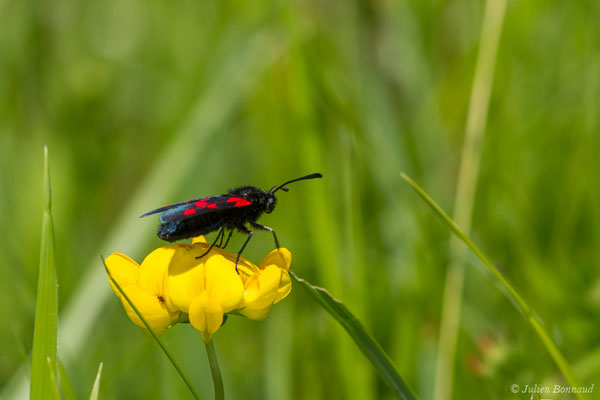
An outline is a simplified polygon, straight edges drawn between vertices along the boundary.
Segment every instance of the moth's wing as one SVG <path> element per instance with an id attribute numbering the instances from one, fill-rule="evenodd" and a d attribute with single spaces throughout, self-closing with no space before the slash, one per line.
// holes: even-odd
<path id="1" fill-rule="evenodd" d="M 253 203 L 245 199 L 227 194 L 184 202 L 171 206 L 164 210 L 160 217 L 160 222 L 163 224 L 173 221 L 190 219 L 202 214 L 215 213 L 217 214 L 225 210 L 249 206 Z"/>
<path id="2" fill-rule="evenodd" d="M 201 199 L 196 199 L 194 200 L 189 200 L 162 207 L 157 209 L 152 210 L 140 216 L 140 218 L 149 216 L 155 214 L 164 212 L 171 209 L 180 207 L 185 205 L 189 203 L 192 203 L 197 201 Z"/>

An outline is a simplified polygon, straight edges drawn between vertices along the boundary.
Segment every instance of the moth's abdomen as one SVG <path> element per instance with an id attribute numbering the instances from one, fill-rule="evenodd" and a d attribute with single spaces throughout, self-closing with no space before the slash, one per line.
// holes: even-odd
<path id="1" fill-rule="evenodd" d="M 222 227 L 229 229 L 233 229 L 248 221 L 247 216 L 244 212 L 240 212 L 240 208 L 232 208 L 212 213 L 202 214 L 191 218 L 167 222 L 160 225 L 156 234 L 160 239 L 171 242 L 195 237 L 201 235 L 205 235 L 218 230 Z"/>
<path id="2" fill-rule="evenodd" d="M 207 234 L 217 230 L 221 225 L 221 221 L 216 221 L 212 223 L 207 223 L 204 218 L 196 218 L 192 219 L 172 221 L 164 224 L 162 224 L 158 227 L 157 235 L 160 239 L 171 242 Z"/>

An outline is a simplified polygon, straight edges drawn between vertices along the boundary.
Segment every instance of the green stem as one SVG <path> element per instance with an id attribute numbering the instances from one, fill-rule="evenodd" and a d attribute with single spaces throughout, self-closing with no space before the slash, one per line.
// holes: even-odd
<path id="1" fill-rule="evenodd" d="M 165 345 L 163 344 L 144 317 L 116 280 L 114 279 L 105 263 L 104 257 L 101 257 L 104 267 L 109 278 L 135 312 L 151 335 L 168 358 L 196 400 L 200 400 L 200 396 L 192 385 L 190 381 L 187 377 Z"/>
<path id="2" fill-rule="evenodd" d="M 552 340 L 540 318 L 536 315 L 530 306 L 518 292 L 483 253 L 461 229 L 439 206 L 422 188 L 409 177 L 403 173 L 401 175 L 413 188 L 448 225 L 458 238 L 463 241 L 482 262 L 507 291 L 509 297 L 531 325 L 563 375 L 568 383 L 572 387 L 580 387 L 581 385 L 564 357 L 556 345 Z M 579 400 L 585 398 L 580 394 L 575 394 Z"/>
<path id="3" fill-rule="evenodd" d="M 224 392 L 223 381 L 215 349 L 213 340 L 212 339 L 207 343 L 205 343 L 209 363 L 211 370 L 213 381 L 215 396 L 215 400 L 224 400 Z"/>
<path id="4" fill-rule="evenodd" d="M 467 235 L 469 234 L 481 155 L 481 149 L 484 137 L 497 53 L 506 6 L 506 0 L 487 0 L 484 13 L 480 38 L 480 44 L 471 91 L 463 146 L 457 184 L 455 199 L 454 219 L 464 228 Z M 456 238 L 452 238 L 449 245 L 450 255 L 443 295 L 443 302 L 434 390 L 434 400 L 445 400 L 451 398 L 460 315 L 463 293 L 464 276 L 465 272 L 464 259 L 467 250 Z"/>

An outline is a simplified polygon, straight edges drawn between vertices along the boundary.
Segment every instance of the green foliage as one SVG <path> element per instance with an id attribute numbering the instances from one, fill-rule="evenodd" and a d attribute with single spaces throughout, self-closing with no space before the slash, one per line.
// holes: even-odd
<path id="1" fill-rule="evenodd" d="M 47 142 L 52 152 L 53 204 L 59 289 L 59 354 L 76 392 L 88 394 L 100 362 L 105 364 L 99 398 L 122 399 L 189 398 L 189 392 L 151 340 L 140 335 L 109 288 L 98 256 L 120 250 L 138 260 L 161 243 L 155 236 L 156 220 L 137 218 L 147 210 L 172 202 L 220 193 L 232 185 L 251 184 L 265 188 L 306 173 L 321 171 L 325 179 L 295 186 L 280 195 L 276 211 L 261 218 L 294 254 L 292 269 L 345 303 L 384 349 L 420 399 L 432 396 L 450 233 L 399 177 L 400 170 L 415 178 L 446 210 L 452 210 L 483 13 L 483 2 L 341 2 L 227 1 L 181 2 L 7 2 L 0 3 L 0 219 L 4 239 L 0 244 L 0 310 L 5 322 L 0 329 L 0 396 L 9 399 L 22 385 L 33 333 L 40 248 L 41 146 Z M 546 323 L 546 330 L 585 386 L 600 380 L 600 274 L 599 112 L 600 108 L 599 2 L 567 2 L 534 0 L 508 3 L 497 56 L 470 236 Z M 345 332 L 298 286 L 261 324 L 232 316 L 215 338 L 227 398 L 384 399 L 394 396 Z M 565 384 L 538 337 L 488 275 L 471 265 L 479 262 L 468 255 L 457 342 L 453 398 L 511 398 L 510 384 Z M 181 325 L 162 336 L 204 399 L 213 396 L 209 364 L 193 330 Z M 272 248 L 272 238 L 257 232 L 244 255 L 258 261 Z M 242 246 L 238 234 L 229 246 Z"/>
<path id="2" fill-rule="evenodd" d="M 464 232 L 435 202 L 427 193 L 405 174 L 400 174 L 442 219 L 459 239 L 465 243 L 468 247 L 481 261 L 506 292 L 509 299 L 513 301 L 518 311 L 520 311 L 538 335 L 541 342 L 553 359 L 560 371 L 571 387 L 581 387 L 582 385 L 573 374 L 573 372 L 565 359 L 558 349 L 545 328 L 543 323 L 523 298 L 519 291 L 512 286 L 500 272 Z"/>

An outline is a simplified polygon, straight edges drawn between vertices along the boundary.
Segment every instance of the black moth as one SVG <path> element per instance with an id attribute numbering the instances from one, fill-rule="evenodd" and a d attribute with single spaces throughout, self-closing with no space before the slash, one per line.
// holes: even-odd
<path id="1" fill-rule="evenodd" d="M 314 173 L 282 183 L 266 191 L 253 186 L 244 186 L 230 189 L 227 194 L 186 201 L 163 207 L 145 213 L 140 217 L 144 217 L 154 214 L 161 213 L 159 220 L 161 224 L 158 228 L 157 235 L 160 239 L 171 242 L 207 234 L 218 230 L 217 236 L 207 251 L 198 258 L 203 257 L 216 245 L 221 248 L 225 248 L 229 242 L 234 230 L 246 233 L 248 237 L 237 254 L 236 267 L 242 252 L 253 235 L 253 231 L 249 229 L 248 226 L 273 233 L 275 245 L 279 249 L 279 242 L 273 229 L 255 222 L 264 213 L 271 214 L 277 203 L 275 192 L 281 189 L 285 191 L 289 190 L 285 185 L 297 181 L 322 177 L 321 173 Z M 224 236 L 226 231 L 230 231 L 227 239 L 223 245 Z"/>

